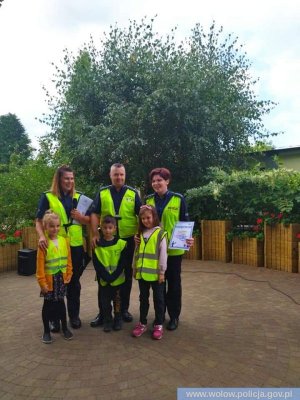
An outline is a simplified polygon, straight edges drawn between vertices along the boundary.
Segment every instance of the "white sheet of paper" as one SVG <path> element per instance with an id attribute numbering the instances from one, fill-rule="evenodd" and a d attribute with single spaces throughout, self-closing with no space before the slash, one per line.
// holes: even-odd
<path id="1" fill-rule="evenodd" d="M 169 249 L 189 250 L 189 248 L 186 243 L 186 239 L 192 238 L 192 234 L 194 225 L 194 221 L 190 221 L 182 222 L 184 221 L 180 221 L 178 222 L 177 222 L 172 232 L 171 241 L 170 239 L 169 245 Z"/>
<path id="2" fill-rule="evenodd" d="M 85 215 L 86 212 L 92 203 L 94 201 L 88 197 L 84 195 L 81 195 L 79 198 L 79 200 L 76 209 L 83 215 Z M 74 218 L 73 223 L 74 224 L 81 224 L 76 220 Z"/>

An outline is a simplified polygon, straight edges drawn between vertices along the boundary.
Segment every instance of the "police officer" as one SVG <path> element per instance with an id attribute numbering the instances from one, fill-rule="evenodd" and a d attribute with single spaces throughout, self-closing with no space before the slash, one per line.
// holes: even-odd
<path id="1" fill-rule="evenodd" d="M 81 327 L 81 321 L 79 316 L 80 308 L 80 294 L 81 290 L 80 277 L 83 270 L 84 254 L 82 228 L 82 224 L 88 224 L 90 220 L 89 216 L 83 215 L 76 209 L 81 193 L 75 191 L 74 171 L 69 167 L 64 165 L 57 169 L 52 182 L 51 189 L 43 194 L 40 199 L 36 216 L 36 228 L 39 238 L 38 244 L 41 249 L 46 250 L 48 246 L 48 242 L 43 229 L 42 219 L 46 211 L 51 208 L 53 212 L 59 215 L 61 222 L 61 226 L 59 235 L 69 238 L 70 243 L 73 272 L 72 278 L 67 288 L 67 307 L 71 327 L 77 329 Z M 58 332 L 60 328 L 58 321 L 53 321 L 51 332 Z M 79 224 L 74 224 L 75 219 Z"/>
<path id="2" fill-rule="evenodd" d="M 126 185 L 125 184 L 126 174 L 124 164 L 116 163 L 111 166 L 109 175 L 111 180 L 111 185 L 100 188 L 90 208 L 91 218 L 92 244 L 94 248 L 99 240 L 99 233 L 98 229 L 100 219 L 107 215 L 113 215 L 117 220 L 117 236 L 127 242 L 127 257 L 125 265 L 125 276 L 126 280 L 121 291 L 121 309 L 123 322 L 131 322 L 133 318 L 129 310 L 131 288 L 132 286 L 132 262 L 135 244 L 134 241 L 134 236 L 137 232 L 137 218 L 141 204 L 141 200 L 136 190 Z M 98 285 L 98 301 L 99 313 L 96 317 L 90 324 L 93 328 L 103 324 L 103 316 L 101 312 L 100 291 L 101 289 Z"/>
<path id="3" fill-rule="evenodd" d="M 188 215 L 186 203 L 184 197 L 180 194 L 167 190 L 171 179 L 171 174 L 169 170 L 165 168 L 155 168 L 150 172 L 149 176 L 152 187 L 155 193 L 146 198 L 146 204 L 154 206 L 156 209 L 163 228 L 168 233 L 168 240 L 170 240 L 172 232 L 177 221 L 188 221 Z M 168 249 L 167 269 L 165 274 L 166 286 L 165 300 L 167 309 L 170 319 L 167 325 L 167 330 L 173 330 L 177 329 L 179 322 L 179 317 L 181 310 L 182 289 L 181 282 L 181 267 L 183 250 Z M 193 246 L 193 239 L 186 239 L 189 246 Z"/>

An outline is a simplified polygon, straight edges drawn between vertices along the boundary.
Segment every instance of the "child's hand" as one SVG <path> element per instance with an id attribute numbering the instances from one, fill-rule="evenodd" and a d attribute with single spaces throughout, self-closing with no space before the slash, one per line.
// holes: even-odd
<path id="1" fill-rule="evenodd" d="M 71 278 L 71 276 L 67 276 L 66 278 L 66 282 L 64 283 L 68 284 L 70 282 Z"/>
<path id="2" fill-rule="evenodd" d="M 49 286 L 45 286 L 41 288 L 41 292 L 44 294 L 47 294 L 49 290 L 48 287 Z"/>
<path id="3" fill-rule="evenodd" d="M 163 283 L 165 280 L 165 275 L 162 273 L 160 273 L 158 278 L 158 282 L 161 283 Z"/>

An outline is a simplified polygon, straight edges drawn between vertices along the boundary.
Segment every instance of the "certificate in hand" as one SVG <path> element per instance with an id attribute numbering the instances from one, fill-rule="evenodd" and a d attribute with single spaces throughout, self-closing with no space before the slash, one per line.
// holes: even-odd
<path id="1" fill-rule="evenodd" d="M 84 195 L 81 195 L 79 198 L 78 203 L 76 209 L 83 215 L 87 214 L 86 213 L 86 212 L 92 203 L 94 201 L 88 197 Z M 73 223 L 74 224 L 81 224 L 76 220 L 74 218 Z"/>
<path id="2" fill-rule="evenodd" d="M 193 221 L 189 221 L 185 222 L 181 221 L 177 222 L 172 232 L 171 240 L 170 241 L 169 245 L 169 249 L 190 250 L 186 243 L 186 239 L 188 239 L 192 237 L 193 227 L 194 227 L 194 223 Z"/>

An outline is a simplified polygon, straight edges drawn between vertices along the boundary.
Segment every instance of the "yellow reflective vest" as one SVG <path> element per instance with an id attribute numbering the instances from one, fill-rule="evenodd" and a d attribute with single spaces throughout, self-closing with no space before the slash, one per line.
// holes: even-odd
<path id="1" fill-rule="evenodd" d="M 45 275 L 53 275 L 59 272 L 66 273 L 67 269 L 68 255 L 68 248 L 67 243 L 65 238 L 59 235 L 57 239 L 58 241 L 58 248 L 52 240 L 48 239 L 48 245 L 47 252 L 45 260 Z"/>
<path id="2" fill-rule="evenodd" d="M 167 232 L 168 237 L 168 241 L 170 241 L 175 224 L 179 221 L 181 201 L 181 197 L 174 193 L 169 201 L 165 207 L 162 214 L 161 221 L 162 228 Z M 173 255 L 180 255 L 184 254 L 184 250 L 168 249 L 168 255 L 172 256 Z M 154 195 L 146 198 L 146 204 L 151 205 L 155 208 L 155 200 Z"/>
<path id="3" fill-rule="evenodd" d="M 54 212 L 59 215 L 61 224 L 59 235 L 69 239 L 70 245 L 74 247 L 83 245 L 83 239 L 82 226 L 77 224 L 71 224 L 67 217 L 67 215 L 63 205 L 56 195 L 55 195 L 50 192 L 46 192 L 45 194 L 48 200 L 50 209 Z M 81 193 L 75 193 L 73 197 L 78 201 Z"/>
<path id="4" fill-rule="evenodd" d="M 158 227 L 157 229 L 152 232 L 147 241 L 145 241 L 142 234 L 139 236 L 141 241 L 139 246 L 137 250 L 138 250 L 136 265 L 136 279 L 143 279 L 146 281 L 157 281 L 160 272 L 159 265 L 160 244 L 162 239 L 168 234 Z"/>
<path id="5" fill-rule="evenodd" d="M 126 241 L 119 239 L 116 243 L 110 246 L 100 246 L 95 248 L 95 254 L 100 263 L 105 267 L 107 271 L 111 274 L 115 271 L 118 265 L 121 254 L 126 245 Z M 118 286 L 125 282 L 125 274 L 123 270 L 117 279 L 109 284 L 112 286 Z M 101 278 L 99 281 L 102 286 L 106 286 L 108 283 Z"/>
<path id="6" fill-rule="evenodd" d="M 120 238 L 127 238 L 133 236 L 137 233 L 137 217 L 135 213 L 135 201 L 136 193 L 132 188 L 127 187 L 127 188 L 121 202 L 119 211 L 119 215 L 121 219 L 117 221 L 118 225 L 118 233 Z M 101 214 L 101 218 L 107 215 L 116 216 L 113 200 L 109 186 L 100 190 Z"/>

